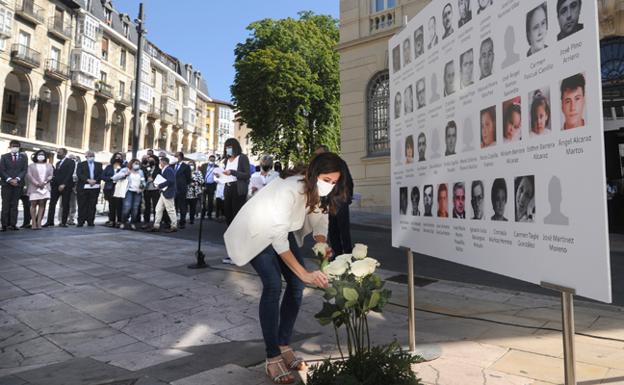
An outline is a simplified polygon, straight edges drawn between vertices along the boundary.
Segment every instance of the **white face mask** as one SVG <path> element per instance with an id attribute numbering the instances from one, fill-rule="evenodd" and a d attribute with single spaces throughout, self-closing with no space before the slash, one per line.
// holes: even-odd
<path id="1" fill-rule="evenodd" d="M 226 150 L 226 154 L 229 158 L 230 157 L 233 155 L 233 149 L 231 147 L 227 147 Z"/>
<path id="2" fill-rule="evenodd" d="M 193 172 L 195 170 L 195 166 L 193 165 L 191 165 L 190 168 Z"/>
<path id="3" fill-rule="evenodd" d="M 14 154 L 19 152 L 19 147 L 11 147 L 10 150 L 10 152 Z"/>
<path id="4" fill-rule="evenodd" d="M 39 160 L 40 162 L 45 160 L 47 158 L 43 155 L 38 155 L 37 158 L 38 162 Z"/>
<path id="5" fill-rule="evenodd" d="M 140 165 L 138 164 L 134 164 L 133 166 L 133 170 L 138 170 L 140 169 Z"/>
<path id="6" fill-rule="evenodd" d="M 88 157 L 85 159 L 89 162 L 93 162 L 94 161 L 94 157 Z"/>
<path id="7" fill-rule="evenodd" d="M 318 192 L 320 197 L 323 197 L 329 195 L 333 189 L 335 185 L 331 183 L 318 179 L 317 182 L 317 186 Z"/>

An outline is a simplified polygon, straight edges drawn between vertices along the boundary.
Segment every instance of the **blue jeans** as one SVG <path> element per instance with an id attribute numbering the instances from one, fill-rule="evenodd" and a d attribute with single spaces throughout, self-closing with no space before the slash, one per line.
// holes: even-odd
<path id="1" fill-rule="evenodd" d="M 273 250 L 267 249 L 253 259 L 251 264 L 261 278 L 263 288 L 259 306 L 259 317 L 266 349 L 267 358 L 277 357 L 281 354 L 279 346 L 289 344 L 296 320 L 301 304 L 304 284 Z M 305 265 L 294 237 L 293 233 L 289 233 L 290 249 L 301 264 Z M 280 299 L 282 284 L 281 277 L 283 276 L 286 282 L 286 288 L 280 305 Z"/>
<path id="2" fill-rule="evenodd" d="M 139 192 L 127 191 L 125 197 L 123 201 L 122 218 L 123 223 L 127 223 L 129 214 L 131 214 L 130 218 L 132 223 L 135 223 L 138 216 L 138 212 L 140 205 L 141 201 L 142 193 Z"/>

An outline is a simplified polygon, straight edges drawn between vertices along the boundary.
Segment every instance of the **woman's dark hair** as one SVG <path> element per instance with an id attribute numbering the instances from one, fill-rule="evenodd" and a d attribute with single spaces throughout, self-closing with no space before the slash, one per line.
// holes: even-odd
<path id="1" fill-rule="evenodd" d="M 135 163 L 141 164 L 141 161 L 138 159 L 134 158 L 127 162 L 127 167 L 128 169 L 132 169 L 132 167 L 134 164 Z"/>
<path id="2" fill-rule="evenodd" d="M 550 121 L 551 113 L 548 99 L 545 96 L 540 90 L 536 90 L 533 95 L 533 99 L 531 105 L 531 130 L 537 122 L 537 107 L 543 106 L 548 117 L 544 127 L 549 129 L 550 125 Z"/>
<path id="3" fill-rule="evenodd" d="M 110 164 L 113 164 L 113 162 L 118 155 L 121 156 L 123 155 L 119 152 L 114 152 L 116 153 L 113 153 L 110 160 Z M 123 159 L 122 162 L 123 164 Z"/>
<path id="4" fill-rule="evenodd" d="M 501 178 L 496 178 L 493 183 L 491 191 L 491 199 L 493 206 L 495 203 L 495 199 L 497 199 L 496 194 L 496 192 L 500 190 L 504 192 L 505 194 L 505 201 L 507 201 L 507 188 L 506 184 L 505 179 Z"/>
<path id="5" fill-rule="evenodd" d="M 45 157 L 44 163 L 45 161 L 46 163 L 48 159 L 48 155 L 47 152 L 42 149 L 36 151 L 31 155 L 31 159 L 33 163 L 39 163 L 38 159 L 37 161 L 37 157 L 39 154 L 43 154 Z"/>
<path id="6" fill-rule="evenodd" d="M 235 157 L 241 154 L 242 153 L 242 149 L 238 140 L 234 138 L 230 138 L 225 141 L 224 146 L 223 155 L 224 159 L 228 158 L 226 151 L 227 146 L 228 147 L 232 147 L 232 156 Z"/>
<path id="7" fill-rule="evenodd" d="M 418 186 L 414 186 L 411 191 L 411 198 L 412 202 L 419 202 L 420 198 L 420 192 Z"/>
<path id="8" fill-rule="evenodd" d="M 306 196 L 306 205 L 309 213 L 314 212 L 317 206 L 325 213 L 335 214 L 339 205 L 348 200 L 347 173 L 347 169 L 346 162 L 336 154 L 332 152 L 325 152 L 317 155 L 312 158 L 307 166 L 300 164 L 291 169 L 284 170 L 279 176 L 284 179 L 290 176 L 299 175 L 303 175 L 304 193 Z M 340 176 L 330 194 L 322 199 L 318 196 L 317 181 L 320 174 L 332 173 L 333 172 L 339 172 Z"/>
<path id="9" fill-rule="evenodd" d="M 275 161 L 274 164 L 274 169 L 276 172 L 280 172 L 281 173 L 283 169 L 282 170 L 282 166 L 281 162 L 277 161 Z"/>
<path id="10" fill-rule="evenodd" d="M 504 111 L 503 117 L 504 121 L 505 124 L 513 122 L 512 121 L 514 112 L 519 114 L 520 116 L 521 114 L 521 108 L 520 104 L 516 103 L 512 103 L 508 105 Z"/>

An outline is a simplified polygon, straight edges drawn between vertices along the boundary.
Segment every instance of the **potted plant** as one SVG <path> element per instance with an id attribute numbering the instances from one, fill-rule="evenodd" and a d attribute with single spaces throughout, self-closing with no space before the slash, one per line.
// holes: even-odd
<path id="1" fill-rule="evenodd" d="M 374 385 L 382 384 L 393 385 L 415 385 L 421 382 L 410 368 L 412 364 L 420 362 L 420 358 L 403 351 L 396 342 L 383 346 L 372 347 L 370 341 L 370 332 L 368 322 L 368 315 L 371 311 L 381 313 L 391 296 L 391 291 L 384 288 L 385 282 L 375 271 L 379 264 L 377 260 L 368 256 L 368 247 L 363 244 L 355 244 L 352 253 L 340 255 L 330 263 L 323 258 L 326 245 L 318 243 L 313 248 L 315 255 L 319 257 L 321 270 L 329 276 L 330 285 L 323 292 L 323 308 L 315 316 L 322 325 L 333 325 L 338 349 L 340 353 L 340 361 L 328 359 L 313 367 L 307 378 L 307 385 Z M 343 351 L 340 336 L 340 328 L 345 329 L 347 353 L 346 358 Z"/>

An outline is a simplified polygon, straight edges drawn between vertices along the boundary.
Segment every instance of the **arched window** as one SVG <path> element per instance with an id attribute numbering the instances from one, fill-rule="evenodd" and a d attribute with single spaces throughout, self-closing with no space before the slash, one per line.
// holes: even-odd
<path id="1" fill-rule="evenodd" d="M 385 70 L 374 75 L 368 84 L 366 92 L 367 114 L 367 151 L 369 156 L 388 155 L 390 150 L 389 129 L 389 72 Z"/>
<path id="2" fill-rule="evenodd" d="M 601 69 L 603 86 L 616 85 L 624 83 L 624 37 L 615 37 L 601 40 Z"/>

